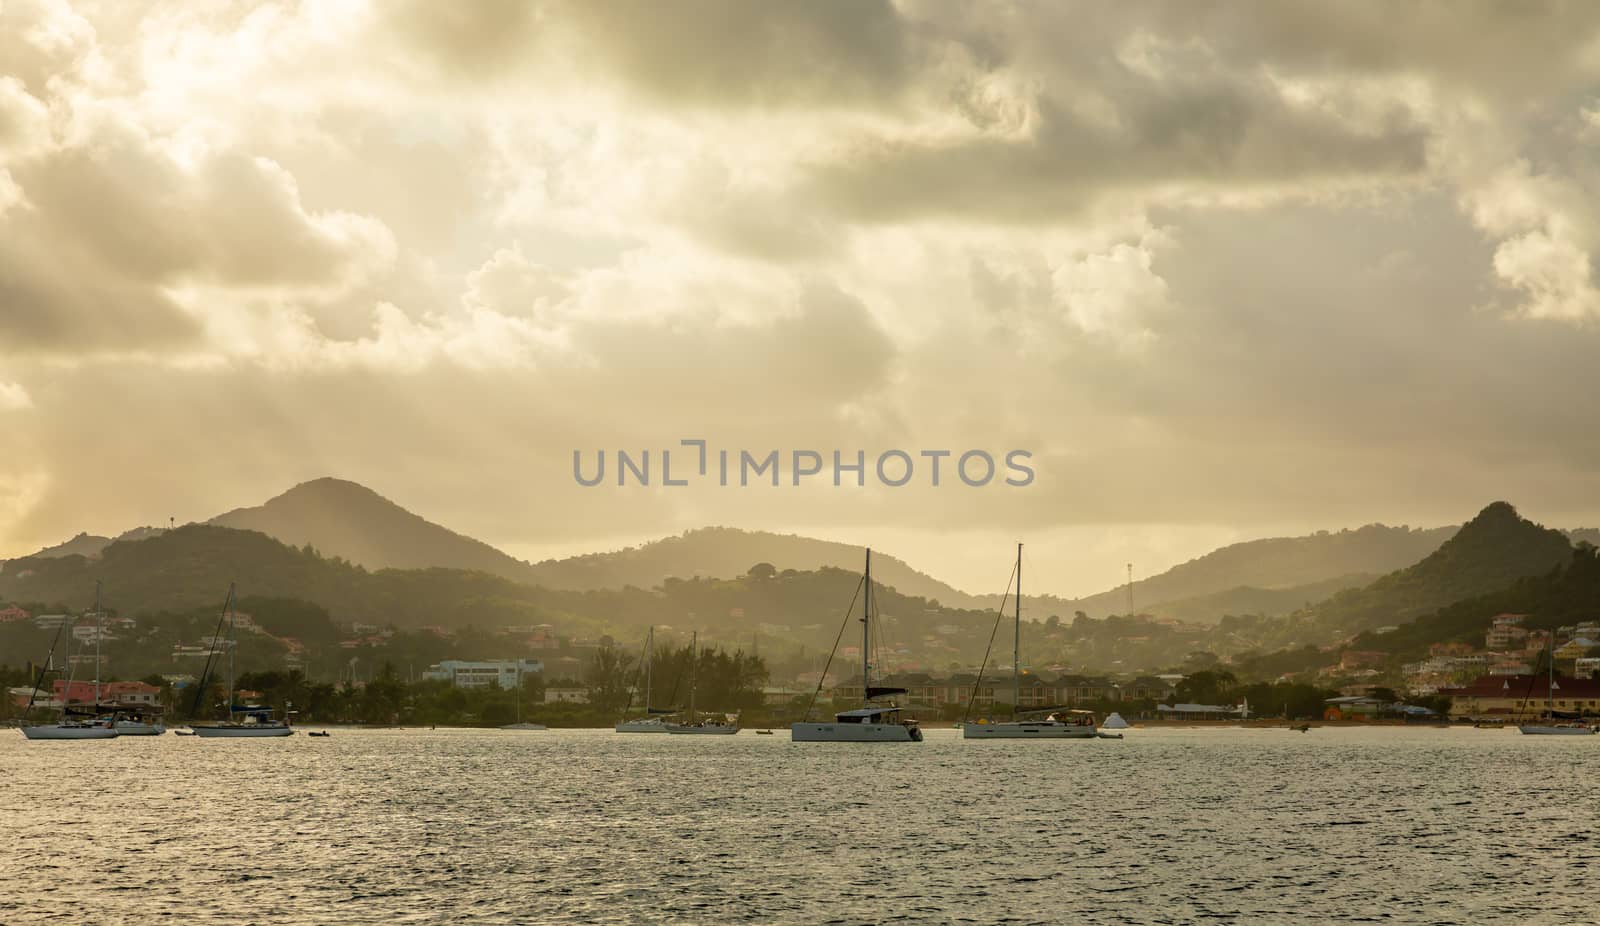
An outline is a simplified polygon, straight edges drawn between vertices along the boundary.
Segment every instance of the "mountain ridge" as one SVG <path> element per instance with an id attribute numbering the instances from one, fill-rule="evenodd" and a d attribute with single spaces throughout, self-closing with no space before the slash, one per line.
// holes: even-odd
<path id="1" fill-rule="evenodd" d="M 859 568 L 864 547 L 798 535 L 717 526 L 698 528 L 633 546 L 529 563 L 486 543 L 425 519 L 362 484 L 329 476 L 298 484 L 258 505 L 232 509 L 209 519 L 208 524 L 259 531 L 291 546 L 313 548 L 371 569 L 440 567 L 481 571 L 514 581 L 557 589 L 654 588 L 670 578 L 701 576 L 732 579 L 762 561 L 782 569 Z M 1343 590 L 1357 589 L 1391 572 L 1419 562 L 1456 533 L 1456 527 L 1416 528 L 1370 524 L 1363 527 L 1288 537 L 1261 538 L 1227 545 L 1134 583 L 1135 611 L 1157 617 L 1213 624 L 1228 615 L 1284 616 Z M 998 594 L 970 594 L 883 552 L 874 559 L 874 575 L 902 592 L 956 607 L 985 609 L 994 607 Z M 1097 618 L 1127 611 L 1127 585 L 1084 597 L 1028 596 L 1032 612 L 1068 617 L 1078 610 Z M 81 534 L 34 556 L 100 555 L 112 538 Z M 138 539 L 161 529 L 138 527 L 117 539 Z M 1568 533 L 1575 539 L 1600 534 L 1582 527 Z"/>

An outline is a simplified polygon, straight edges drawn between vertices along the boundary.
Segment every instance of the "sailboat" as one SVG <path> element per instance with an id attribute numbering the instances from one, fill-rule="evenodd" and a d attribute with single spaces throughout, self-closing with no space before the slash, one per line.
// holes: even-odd
<path id="1" fill-rule="evenodd" d="M 1542 724 L 1534 723 L 1518 725 L 1520 733 L 1528 735 L 1594 735 L 1596 730 L 1577 719 L 1579 715 L 1573 714 L 1571 719 L 1564 721 L 1559 719 L 1562 713 L 1555 710 L 1554 694 L 1558 687 L 1555 680 L 1554 637 L 1552 632 L 1550 640 L 1546 706 L 1549 722 Z"/>
<path id="2" fill-rule="evenodd" d="M 872 554 L 868 548 L 863 577 L 864 587 L 862 625 L 862 655 L 863 707 L 837 712 L 832 722 L 797 721 L 791 724 L 791 740 L 797 742 L 922 742 L 923 733 L 915 720 L 901 718 L 900 708 L 890 699 L 893 695 L 906 693 L 904 688 L 873 687 L 871 681 L 870 642 L 874 599 L 870 567 Z"/>
<path id="3" fill-rule="evenodd" d="M 71 720 L 67 705 L 72 689 L 70 645 L 70 635 L 66 659 L 68 667 L 66 683 L 61 696 L 61 713 L 57 723 L 28 725 L 20 727 L 22 732 L 28 740 L 96 740 L 117 738 L 118 732 L 112 720 L 95 716 L 89 719 Z M 94 710 L 98 712 L 101 630 L 103 623 L 100 584 L 97 580 L 95 603 L 96 631 L 96 656 Z M 52 643 L 46 662 L 46 667 L 41 669 L 23 714 L 24 718 L 33 705 L 44 677 L 52 661 L 56 644 L 65 628 L 76 623 L 63 620 Z"/>
<path id="4" fill-rule="evenodd" d="M 147 736 L 160 735 L 166 733 L 166 726 L 159 712 L 155 710 L 116 708 L 114 726 L 120 736 Z"/>
<path id="5" fill-rule="evenodd" d="M 696 631 L 692 636 L 690 655 L 690 686 L 688 720 L 682 723 L 668 722 L 663 724 L 667 733 L 689 735 L 730 735 L 739 733 L 739 724 L 713 718 L 697 721 L 695 710 L 695 697 L 699 656 Z"/>
<path id="6" fill-rule="evenodd" d="M 220 641 L 223 622 L 227 623 L 229 648 L 227 698 L 228 720 L 206 723 L 191 723 L 190 727 L 195 735 L 205 738 L 247 738 L 280 737 L 292 735 L 293 731 L 289 719 L 275 720 L 271 708 L 258 706 L 241 706 L 234 703 L 235 694 L 234 659 L 236 640 L 234 616 L 235 586 L 231 583 L 223 611 L 212 639 L 212 650 L 197 688 L 193 712 L 198 710 L 205 693 L 210 667 Z"/>
<path id="7" fill-rule="evenodd" d="M 519 669 L 518 676 L 518 687 L 516 701 L 516 722 L 502 725 L 498 729 L 517 731 L 541 731 L 549 729 L 546 725 L 534 722 L 526 722 L 522 721 L 523 705 L 523 697 L 525 693 L 522 683 L 522 674 Z"/>
<path id="8" fill-rule="evenodd" d="M 1017 544 L 1014 646 L 1013 655 L 1013 680 L 1012 721 L 965 723 L 961 726 L 963 739 L 1093 739 L 1099 735 L 1096 729 L 1094 715 L 1086 711 L 1059 709 L 1039 709 L 1025 713 L 1046 715 L 1039 719 L 1016 719 L 1020 711 L 1021 678 L 1020 661 L 1022 582 L 1022 543 Z"/>
<path id="9" fill-rule="evenodd" d="M 653 644 L 653 626 L 648 629 L 644 650 L 644 660 L 643 671 L 645 679 L 644 692 L 644 716 L 637 718 L 626 718 L 617 722 L 614 727 L 616 733 L 667 733 L 666 725 L 659 715 L 675 713 L 671 709 L 651 708 L 654 653 Z"/>

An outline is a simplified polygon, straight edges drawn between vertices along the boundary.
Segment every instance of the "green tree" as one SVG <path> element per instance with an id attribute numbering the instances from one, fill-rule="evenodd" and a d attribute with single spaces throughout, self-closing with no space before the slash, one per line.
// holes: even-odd
<path id="1" fill-rule="evenodd" d="M 585 678 L 590 703 L 595 709 L 609 713 L 620 711 L 629 699 L 633 659 L 614 646 L 601 646 L 588 668 Z"/>
<path id="2" fill-rule="evenodd" d="M 1176 692 L 1177 701 L 1189 703 L 1216 704 L 1224 703 L 1232 697 L 1238 681 L 1231 671 L 1209 669 L 1192 673 L 1184 678 L 1177 686 Z"/>

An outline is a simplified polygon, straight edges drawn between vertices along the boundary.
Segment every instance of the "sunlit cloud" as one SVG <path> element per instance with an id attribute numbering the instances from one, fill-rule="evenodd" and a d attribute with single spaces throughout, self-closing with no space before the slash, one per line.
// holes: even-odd
<path id="1" fill-rule="evenodd" d="M 327 473 L 374 482 L 399 501 L 426 495 L 450 525 L 513 548 L 550 550 L 579 535 L 635 538 L 711 523 L 850 534 L 892 524 L 923 567 L 959 579 L 966 560 L 940 532 L 1037 531 L 1083 543 L 1083 526 L 1124 531 L 1158 559 L 1185 553 L 1166 540 L 1387 520 L 1453 521 L 1502 496 L 1555 520 L 1598 519 L 1593 431 L 1564 401 L 1596 390 L 1600 178 L 1590 157 L 1600 124 L 1600 11 L 1582 7 L 1282 3 L 1269 6 L 871 3 L 259 3 L 250 6 L 7 0 L 0 7 L 0 408 L 31 461 L 0 484 L 0 554 L 62 539 L 94 517 L 112 526 L 166 516 L 176 494 L 201 517 Z M 566 473 L 572 447 L 658 444 L 698 434 L 764 446 L 1032 446 L 1042 477 L 1026 497 L 916 493 L 606 494 L 579 492 Z M 1106 539 L 1052 582 L 1097 584 L 1129 547 Z M 484 506 L 484 485 L 528 487 L 524 502 Z M 1513 438 L 1540 459 L 1508 462 L 1499 449 Z M 104 470 L 118 473 L 116 492 L 84 490 Z M 237 447 L 223 466 L 207 446 Z"/>

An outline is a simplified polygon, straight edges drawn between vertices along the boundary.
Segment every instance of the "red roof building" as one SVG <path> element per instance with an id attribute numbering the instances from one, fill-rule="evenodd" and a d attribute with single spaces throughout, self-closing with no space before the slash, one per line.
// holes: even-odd
<path id="1" fill-rule="evenodd" d="M 1600 714 L 1600 680 L 1555 677 L 1553 690 L 1548 676 L 1541 674 L 1481 676 L 1466 686 L 1439 689 L 1439 694 L 1452 699 L 1451 715 L 1459 717 L 1534 715 L 1552 709 L 1556 711 Z"/>

